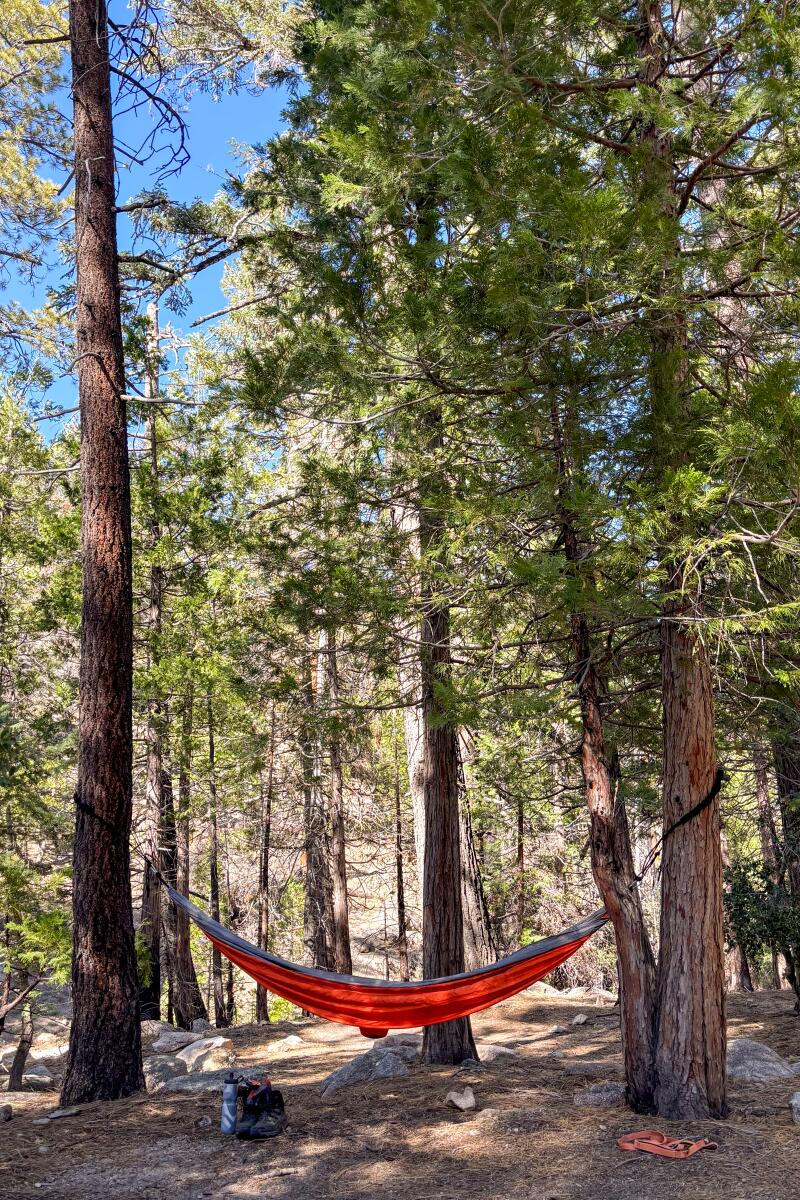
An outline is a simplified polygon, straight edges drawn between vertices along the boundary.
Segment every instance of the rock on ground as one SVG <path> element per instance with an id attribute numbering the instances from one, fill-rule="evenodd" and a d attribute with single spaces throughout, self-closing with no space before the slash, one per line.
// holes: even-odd
<path id="1" fill-rule="evenodd" d="M 30 1063 L 25 1066 L 22 1078 L 22 1087 L 24 1091 L 42 1091 L 57 1088 L 57 1081 L 44 1063 Z"/>
<path id="2" fill-rule="evenodd" d="M 198 1072 L 180 1077 L 167 1080 L 159 1089 L 159 1094 L 163 1095 L 175 1093 L 221 1093 L 226 1079 L 230 1073 L 230 1067 L 220 1070 L 204 1072 Z M 268 1073 L 268 1068 L 263 1065 L 247 1069 L 247 1076 L 256 1078 Z"/>
<path id="3" fill-rule="evenodd" d="M 486 1064 L 491 1063 L 499 1059 L 506 1059 L 519 1057 L 518 1052 L 510 1048 L 492 1043 L 478 1043 L 476 1047 L 479 1056 L 480 1062 Z"/>
<path id="4" fill-rule="evenodd" d="M 188 1069 L 186 1062 L 176 1056 L 160 1055 L 150 1057 L 144 1060 L 144 1073 L 146 1088 L 149 1094 L 159 1092 L 167 1081 L 187 1075 Z"/>
<path id="5" fill-rule="evenodd" d="M 791 1077 L 795 1074 L 794 1066 L 765 1044 L 746 1038 L 737 1038 L 729 1042 L 727 1053 L 727 1071 L 730 1076 L 752 1083 L 766 1083 Z"/>
<path id="6" fill-rule="evenodd" d="M 282 1038 L 272 1041 L 268 1044 L 268 1048 L 271 1053 L 281 1053 L 290 1049 L 303 1046 L 306 1044 L 300 1036 L 296 1034 L 290 1034 Z"/>
<path id="7" fill-rule="evenodd" d="M 579 1013 L 572 1019 L 571 1026 L 579 1026 L 585 1024 L 588 1020 L 587 1014 L 583 1013 Z"/>
<path id="8" fill-rule="evenodd" d="M 407 1076 L 409 1071 L 402 1055 L 404 1047 L 396 1046 L 393 1048 L 385 1047 L 381 1049 L 374 1047 L 363 1054 L 357 1056 L 332 1073 L 323 1081 L 321 1092 L 325 1097 L 343 1088 L 373 1081 Z M 416 1058 L 416 1052 L 413 1047 L 405 1047 L 411 1051 Z"/>
<path id="9" fill-rule="evenodd" d="M 174 1027 L 169 1023 L 158 1020 L 143 1020 L 141 1023 L 141 1035 L 143 1040 L 149 1041 L 160 1036 L 160 1035 L 175 1032 Z"/>
<path id="10" fill-rule="evenodd" d="M 591 1062 L 571 1061 L 565 1063 L 562 1069 L 565 1074 L 572 1075 L 592 1077 L 598 1077 L 606 1075 L 615 1069 L 611 1063 L 605 1062 Z"/>
<path id="11" fill-rule="evenodd" d="M 210 1021 L 205 1018 L 197 1018 L 192 1021 L 191 1028 L 192 1032 L 204 1032 L 214 1028 Z"/>
<path id="12" fill-rule="evenodd" d="M 446 1098 L 448 1102 L 461 1111 L 468 1111 L 476 1108 L 476 1100 L 472 1088 L 467 1086 L 462 1091 L 454 1090 L 449 1092 Z"/>
<path id="13" fill-rule="evenodd" d="M 800 1092 L 796 1092 L 792 1097 L 790 1101 L 790 1109 L 794 1123 L 800 1125 Z"/>
<path id="14" fill-rule="evenodd" d="M 601 1107 L 618 1105 L 624 1103 L 626 1089 L 624 1083 L 612 1081 L 604 1081 L 593 1085 L 575 1094 L 572 1102 L 577 1106 Z"/>
<path id="15" fill-rule="evenodd" d="M 173 1030 L 162 1034 L 154 1040 L 151 1047 L 154 1052 L 165 1054 L 172 1054 L 198 1040 L 194 1032 L 183 1030 Z"/>
<path id="16" fill-rule="evenodd" d="M 189 1073 L 221 1069 L 233 1061 L 233 1042 L 228 1038 L 218 1036 L 194 1041 L 178 1052 L 176 1056 L 185 1063 Z"/>
<path id="17" fill-rule="evenodd" d="M 6 1122 L 12 1120 L 13 1112 L 12 1106 L 7 1104 L 7 1105 L 0 1106 L 0 1123 Z"/>
<path id="18" fill-rule="evenodd" d="M 375 1041 L 373 1048 L 394 1048 L 398 1046 L 412 1046 L 421 1051 L 424 1035 L 417 1032 L 403 1032 L 396 1034 L 391 1034 Z"/>
<path id="19" fill-rule="evenodd" d="M 542 981 L 537 981 L 527 989 L 528 993 L 551 996 L 556 996 L 561 995 L 558 989 Z"/>

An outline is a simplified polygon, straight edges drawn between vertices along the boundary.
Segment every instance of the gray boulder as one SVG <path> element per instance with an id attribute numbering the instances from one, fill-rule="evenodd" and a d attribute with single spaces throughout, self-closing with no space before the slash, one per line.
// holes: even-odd
<path id="1" fill-rule="evenodd" d="M 214 1028 L 210 1022 L 205 1018 L 197 1018 L 191 1022 L 191 1030 L 196 1033 L 199 1032 L 205 1032 Z"/>
<path id="2" fill-rule="evenodd" d="M 189 1073 L 219 1070 L 233 1062 L 233 1042 L 228 1038 L 219 1036 L 194 1041 L 178 1052 L 176 1056 L 185 1063 Z"/>
<path id="3" fill-rule="evenodd" d="M 615 1069 L 612 1064 L 605 1062 L 566 1062 L 562 1069 L 565 1074 L 593 1078 L 604 1076 Z"/>
<path id="4" fill-rule="evenodd" d="M 159 1095 L 178 1093 L 221 1093 L 226 1079 L 230 1073 L 230 1068 L 206 1072 L 200 1072 L 166 1080 L 158 1089 Z M 247 1073 L 256 1077 L 266 1073 L 266 1068 L 260 1066 Z"/>
<path id="5" fill-rule="evenodd" d="M 195 1032 L 182 1030 L 174 1030 L 162 1034 L 152 1042 L 152 1051 L 162 1054 L 173 1054 L 198 1040 Z"/>
<path id="6" fill-rule="evenodd" d="M 143 1020 L 141 1023 L 141 1035 L 143 1040 L 149 1041 L 163 1034 L 170 1033 L 175 1031 L 173 1026 L 166 1022 L 155 1020 Z"/>
<path id="7" fill-rule="evenodd" d="M 510 1048 L 492 1043 L 478 1043 L 477 1046 L 480 1062 L 484 1064 L 488 1064 L 499 1060 L 516 1058 L 519 1057 L 518 1052 Z"/>
<path id="8" fill-rule="evenodd" d="M 156 1093 L 162 1090 L 164 1084 L 175 1078 L 184 1076 L 188 1074 L 187 1064 L 176 1056 L 158 1055 L 144 1059 L 144 1074 L 147 1093 Z"/>
<path id="9" fill-rule="evenodd" d="M 402 1033 L 388 1035 L 374 1042 L 373 1049 L 388 1048 L 394 1050 L 400 1046 L 408 1046 L 416 1048 L 421 1053 L 424 1034 L 416 1032 L 400 1032 Z"/>
<path id="10" fill-rule="evenodd" d="M 619 1105 L 625 1103 L 625 1083 L 610 1081 L 603 1081 L 593 1085 L 575 1094 L 572 1101 L 576 1106 L 601 1107 L 607 1107 Z"/>
<path id="11" fill-rule="evenodd" d="M 790 1109 L 794 1123 L 800 1125 L 800 1092 L 796 1092 L 792 1097 L 790 1101 Z"/>
<path id="12" fill-rule="evenodd" d="M 332 1073 L 323 1081 L 321 1092 L 323 1096 L 328 1096 L 341 1089 L 360 1084 L 380 1080 L 403 1077 L 409 1074 L 408 1067 L 400 1054 L 396 1052 L 400 1047 L 392 1049 L 384 1047 L 381 1051 L 374 1047 L 368 1051 L 356 1057 Z"/>
<path id="13" fill-rule="evenodd" d="M 472 1088 L 467 1086 L 461 1091 L 456 1090 L 450 1091 L 447 1095 L 447 1101 L 452 1105 L 461 1111 L 469 1111 L 476 1108 L 476 1100 Z"/>
<path id="14" fill-rule="evenodd" d="M 267 1045 L 270 1053 L 280 1054 L 292 1049 L 301 1047 L 306 1044 L 300 1036 L 296 1034 L 290 1034 L 286 1036 L 272 1041 Z"/>
<path id="15" fill-rule="evenodd" d="M 44 1063 L 29 1063 L 25 1067 L 22 1078 L 22 1085 L 24 1090 L 30 1090 L 41 1091 L 55 1089 L 57 1085 L 57 1081 Z"/>
<path id="16" fill-rule="evenodd" d="M 12 1105 L 7 1104 L 0 1107 L 0 1124 L 11 1120 L 13 1115 Z"/>
<path id="17" fill-rule="evenodd" d="M 759 1084 L 792 1077 L 795 1073 L 792 1064 L 766 1045 L 751 1039 L 740 1038 L 732 1040 L 728 1045 L 727 1056 L 727 1069 L 729 1076 L 751 1083 Z"/>

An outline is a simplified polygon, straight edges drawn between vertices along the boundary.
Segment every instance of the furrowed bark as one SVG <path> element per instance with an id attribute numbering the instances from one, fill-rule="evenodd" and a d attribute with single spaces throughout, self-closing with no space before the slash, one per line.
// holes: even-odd
<path id="1" fill-rule="evenodd" d="M 73 1013 L 68 1064 L 62 1092 L 63 1104 L 124 1097 L 144 1087 L 130 880 L 130 839 L 132 799 L 132 599 L 130 498 L 125 391 L 115 216 L 115 172 L 106 3 L 102 0 L 71 0 L 69 8 L 75 155 L 76 335 L 81 420 L 82 566 L 83 579 L 80 670 L 79 750 L 73 881 Z"/>
<path id="2" fill-rule="evenodd" d="M 661 928 L 658 974 L 655 1102 L 659 1114 L 672 1118 L 706 1118 L 726 1115 L 725 1052 L 725 975 L 719 797 L 698 816 L 678 829 L 665 842 L 662 855 Z M 702 597 L 692 591 L 681 555 L 671 543 L 661 548 L 664 579 L 660 626 L 663 757 L 663 825 L 665 830 L 709 793 L 716 774 L 715 728 L 710 662 L 696 619 L 702 615 Z M 676 171 L 671 134 L 655 120 L 642 129 L 643 196 L 661 212 L 655 252 L 663 255 L 655 302 L 646 319 L 649 343 L 650 415 L 655 478 L 667 485 L 674 471 L 691 462 L 694 426 L 689 385 L 687 329 L 682 293 Z M 669 39 L 659 3 L 647 0 L 641 6 L 639 38 L 642 84 L 656 99 L 666 73 Z M 686 518 L 676 514 L 672 524 L 675 538 L 688 542 L 693 531 Z"/>
<path id="3" fill-rule="evenodd" d="M 451 680 L 450 615 L 447 601 L 440 596 L 430 573 L 443 554 L 443 526 L 435 507 L 426 508 L 423 499 L 419 516 L 420 547 L 423 558 L 421 645 L 421 702 L 423 725 L 423 778 L 425 837 L 423 891 L 423 976 L 429 978 L 461 973 L 465 966 L 462 898 L 459 805 L 459 753 L 457 731 L 443 710 L 437 689 L 446 688 Z M 430 1063 L 456 1063 L 478 1057 L 468 1017 L 424 1028 L 423 1060 Z M 430 447 L 433 454 L 441 447 L 441 428 L 437 415 L 430 436 Z"/>

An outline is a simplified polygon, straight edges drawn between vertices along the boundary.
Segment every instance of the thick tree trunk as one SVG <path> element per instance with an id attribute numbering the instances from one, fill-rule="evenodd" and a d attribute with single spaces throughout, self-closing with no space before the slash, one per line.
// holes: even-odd
<path id="1" fill-rule="evenodd" d="M 436 512 L 420 510 L 420 548 L 427 562 L 423 564 L 421 647 L 421 701 L 423 724 L 423 772 L 425 837 L 422 928 L 423 936 L 423 976 L 428 979 L 460 973 L 465 968 L 459 806 L 460 763 L 457 730 L 440 707 L 436 689 L 447 686 L 451 677 L 449 608 L 430 581 L 430 562 L 439 562 L 442 551 L 442 530 Z M 456 1063 L 478 1057 L 468 1017 L 424 1028 L 423 1060 L 430 1063 Z M 432 440 L 435 447 L 439 445 L 438 425 Z"/>
<path id="2" fill-rule="evenodd" d="M 193 694 L 190 686 L 183 700 L 181 723 L 181 737 L 178 758 L 178 811 L 175 815 L 176 849 L 175 889 L 188 899 L 190 882 L 190 848 L 191 748 L 193 717 Z M 191 950 L 191 929 L 188 915 L 171 905 L 175 922 L 175 982 L 173 998 L 176 1022 L 182 1028 L 190 1028 L 193 1021 L 208 1018 L 208 1012 L 198 980 Z"/>
<path id="3" fill-rule="evenodd" d="M 697 817 L 677 829 L 663 844 L 655 1096 L 658 1112 L 665 1117 L 701 1119 L 726 1115 L 725 1049 L 725 977 L 719 797 Z M 702 616 L 702 604 L 673 549 L 673 541 L 698 533 L 681 513 L 665 514 L 673 519 L 674 539 L 660 548 L 665 580 L 660 622 L 663 752 L 663 821 L 665 830 L 710 792 L 716 773 L 715 734 L 711 673 L 707 650 L 694 619 Z M 667 484 L 675 470 L 693 461 L 696 423 L 690 390 L 686 311 L 679 298 L 682 289 L 678 203 L 678 173 L 669 129 L 655 119 L 644 126 L 641 135 L 643 200 L 658 207 L 661 219 L 652 229 L 664 242 L 654 250 L 662 259 L 656 302 L 648 315 L 650 408 L 653 474 L 656 482 Z M 670 44 L 661 6 L 650 0 L 641 0 L 639 38 L 642 86 L 657 105 L 668 66 L 665 56 Z"/>
<path id="4" fill-rule="evenodd" d="M 618 775 L 613 756 L 607 752 L 603 727 L 602 686 L 593 652 L 589 624 L 583 612 L 575 610 L 571 617 L 573 669 L 582 718 L 581 765 L 590 823 L 590 852 L 594 878 L 613 924 L 617 946 L 622 1046 L 628 1101 L 635 1112 L 653 1112 L 655 1080 L 654 1061 L 656 1019 L 656 974 L 654 957 L 644 921 L 636 880 L 626 809 L 618 794 Z M 569 505 L 569 459 L 558 405 L 554 398 L 551 411 L 562 543 L 568 569 L 579 586 L 582 557 L 573 513 Z"/>
<path id="5" fill-rule="evenodd" d="M 339 973 L 352 974 L 352 962 L 350 941 L 345 832 L 342 759 L 341 740 L 338 728 L 334 723 L 330 735 L 329 749 L 330 763 L 331 828 L 331 859 L 333 926 L 333 945 L 335 968 Z M 335 632 L 328 637 L 327 658 L 328 691 L 334 722 L 338 721 L 339 679 Z"/>
<path id="6" fill-rule="evenodd" d="M 660 1114 L 674 1118 L 704 1119 L 726 1115 L 725 971 L 722 892 L 722 865 L 719 798 L 697 816 L 674 831 L 664 844 L 662 855 L 661 937 L 659 961 L 659 989 L 656 1102 Z M 686 606 L 679 600 L 665 603 L 661 620 L 664 822 L 666 830 L 710 792 L 716 772 L 712 683 L 706 648 L 692 626 L 685 622 Z M 684 581 L 673 577 L 670 590 L 677 592 Z"/>
<path id="7" fill-rule="evenodd" d="M 132 601 L 130 500 L 124 372 L 115 219 L 115 172 L 106 3 L 102 0 L 69 0 L 75 159 L 75 235 L 77 278 L 77 354 L 81 416 L 82 568 L 83 574 L 80 679 L 79 750 L 73 881 L 72 1021 L 68 1064 L 62 1094 L 63 1104 L 122 1097 L 142 1089 L 143 1079 L 130 878 L 130 838 L 132 798 Z"/>
<path id="8" fill-rule="evenodd" d="M 208 782 L 209 794 L 208 820 L 209 832 L 210 914 L 215 921 L 220 921 L 219 859 L 218 806 L 214 726 L 211 699 L 207 697 L 207 719 L 209 774 Z M 211 969 L 213 986 L 214 1022 L 217 1028 L 226 1027 L 229 1023 L 227 1018 L 223 985 L 222 955 L 215 945 L 211 957 Z"/>
<path id="9" fill-rule="evenodd" d="M 264 950 L 269 950 L 270 917 L 269 910 L 270 863 L 272 810 L 274 785 L 275 743 L 275 731 L 276 727 L 275 710 L 273 704 L 270 720 L 270 734 L 266 788 L 264 792 L 262 779 L 261 812 L 261 836 L 259 882 L 259 907 L 257 945 Z M 257 985 L 256 1000 L 256 1020 L 260 1022 L 269 1022 L 269 995 L 268 990 Z"/>

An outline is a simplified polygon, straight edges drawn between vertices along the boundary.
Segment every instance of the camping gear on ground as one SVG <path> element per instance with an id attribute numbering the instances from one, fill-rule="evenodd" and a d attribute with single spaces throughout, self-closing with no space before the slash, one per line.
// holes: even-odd
<path id="1" fill-rule="evenodd" d="M 224 1080 L 220 1128 L 223 1134 L 232 1135 L 236 1132 L 237 1108 L 237 1102 L 239 1086 L 239 1078 L 231 1071 Z"/>
<path id="2" fill-rule="evenodd" d="M 493 964 L 456 975 L 419 982 L 400 982 L 352 976 L 295 964 L 256 947 L 217 922 L 169 886 L 169 898 L 191 918 L 219 951 L 253 978 L 261 986 L 322 1018 L 357 1027 L 365 1037 L 380 1038 L 393 1028 L 411 1028 L 444 1022 L 489 1008 L 530 986 L 567 960 L 609 919 L 605 910 L 598 911 L 562 933 L 542 939 Z"/>
<path id="3" fill-rule="evenodd" d="M 273 1137 L 281 1133 L 286 1125 L 285 1108 L 282 1093 L 278 1090 L 273 1088 L 269 1079 L 265 1077 L 260 1080 L 242 1080 L 239 1087 L 239 1096 L 242 1101 L 242 1113 L 235 1126 L 236 1136 L 240 1138 L 259 1139 Z"/>
<path id="4" fill-rule="evenodd" d="M 618 1147 L 622 1150 L 638 1150 L 664 1157 L 679 1159 L 685 1159 L 704 1149 L 717 1150 L 717 1143 L 704 1139 L 672 1138 L 656 1130 L 643 1130 L 627 1134 L 617 1140 Z"/>

